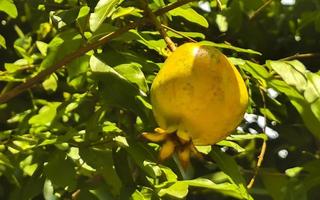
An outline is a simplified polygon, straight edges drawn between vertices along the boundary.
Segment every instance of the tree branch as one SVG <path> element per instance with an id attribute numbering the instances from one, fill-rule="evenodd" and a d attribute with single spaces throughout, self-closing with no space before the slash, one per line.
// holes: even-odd
<path id="1" fill-rule="evenodd" d="M 137 21 L 137 22 L 129 24 L 125 27 L 121 28 L 118 30 L 114 32 L 112 32 L 104 36 L 98 40 L 94 43 L 92 43 L 78 49 L 78 50 L 67 55 L 62 59 L 48 68 L 40 72 L 40 73 L 33 77 L 27 80 L 26 82 L 19 85 L 14 88 L 10 91 L 0 96 L 0 104 L 6 102 L 24 91 L 32 87 L 32 86 L 46 78 L 49 75 L 53 73 L 57 70 L 70 62 L 76 58 L 80 56 L 93 49 L 95 49 L 101 45 L 114 38 L 126 32 L 132 28 L 136 27 L 140 22 L 141 21 Z"/>
<path id="2" fill-rule="evenodd" d="M 302 54 L 298 53 L 297 54 L 290 56 L 280 59 L 278 60 L 283 61 L 287 61 L 297 59 L 303 59 L 315 57 L 320 57 L 320 53 L 306 53 Z"/>
<path id="3" fill-rule="evenodd" d="M 168 5 L 168 6 L 162 8 L 157 10 L 157 11 L 154 12 L 155 15 L 158 16 L 170 11 L 171 10 L 172 10 L 188 3 L 193 2 L 198 0 L 181 0 L 179 1 L 178 1 Z"/>
<path id="4" fill-rule="evenodd" d="M 250 13 L 249 18 L 250 20 L 257 16 L 261 11 L 269 5 L 272 1 L 273 0 L 269 0 L 264 3 L 264 4 L 251 14 Z"/>
<path id="5" fill-rule="evenodd" d="M 258 174 L 260 168 L 262 164 L 262 160 L 263 161 L 267 146 L 266 140 L 264 139 L 263 138 L 262 148 L 261 146 L 260 154 L 259 154 L 256 166 L 254 170 L 254 174 L 250 181 L 249 182 L 247 186 L 248 189 L 252 188 L 254 184 L 256 178 Z M 265 96 L 263 90 L 260 86 L 258 86 L 259 88 L 260 96 L 261 94 L 264 109 L 266 109 L 266 101 Z M 265 135 L 267 124 L 267 123 L 266 123 L 263 128 L 263 131 Z M 266 115 L 264 112 L 264 116 L 265 120 L 267 120 Z"/>
<path id="6" fill-rule="evenodd" d="M 5 93 L 0 96 L 0 104 L 4 103 L 8 101 L 23 92 L 27 90 L 36 84 L 44 79 L 49 75 L 53 73 L 60 68 L 69 63 L 73 60 L 80 56 L 81 56 L 91 50 L 95 49 L 104 44 L 110 40 L 115 38 L 120 35 L 136 27 L 146 21 L 144 18 L 133 23 L 131 23 L 122 28 L 119 29 L 102 37 L 98 40 L 93 43 L 88 44 L 85 46 L 80 48 L 74 52 L 67 55 L 62 59 L 48 68 L 42 71 L 35 76 L 29 79 L 25 82 L 17 86 L 8 92 Z M 159 9 L 153 13 L 157 16 L 170 11 L 171 10 L 196 0 L 181 0 Z"/>

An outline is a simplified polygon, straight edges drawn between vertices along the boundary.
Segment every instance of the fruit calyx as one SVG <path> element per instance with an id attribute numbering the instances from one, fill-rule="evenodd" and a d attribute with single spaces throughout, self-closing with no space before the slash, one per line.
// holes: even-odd
<path id="1" fill-rule="evenodd" d="M 193 143 L 191 139 L 187 140 L 178 136 L 176 131 L 174 132 L 168 132 L 160 128 L 156 128 L 153 132 L 146 132 L 142 133 L 142 136 L 147 140 L 151 142 L 160 143 L 162 143 L 158 158 L 160 162 L 164 161 L 170 157 L 176 152 L 181 165 L 185 170 L 187 168 L 190 162 L 190 157 L 193 156 L 202 159 L 202 156 L 200 152 L 198 152 Z"/>

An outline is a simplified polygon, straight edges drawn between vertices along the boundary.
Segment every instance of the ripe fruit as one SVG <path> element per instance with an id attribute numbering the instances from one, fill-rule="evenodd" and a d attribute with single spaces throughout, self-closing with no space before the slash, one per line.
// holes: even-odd
<path id="1" fill-rule="evenodd" d="M 190 142 L 196 145 L 208 145 L 213 144 L 225 138 L 241 121 L 248 104 L 248 93 L 244 82 L 241 76 L 233 64 L 228 61 L 227 57 L 218 50 L 213 47 L 199 44 L 200 43 L 186 43 L 177 48 L 167 59 L 154 80 L 151 89 L 151 101 L 155 118 L 159 126 L 157 133 L 169 135 L 175 133 L 181 145 Z M 146 137 L 153 133 L 144 133 Z"/>

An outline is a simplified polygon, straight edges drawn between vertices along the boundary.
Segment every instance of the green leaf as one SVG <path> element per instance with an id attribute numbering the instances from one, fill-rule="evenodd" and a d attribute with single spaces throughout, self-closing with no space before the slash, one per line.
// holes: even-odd
<path id="1" fill-rule="evenodd" d="M 286 83 L 296 88 L 300 93 L 304 95 L 305 100 L 300 101 L 305 105 L 301 107 L 309 107 L 308 103 L 310 104 L 310 108 L 306 109 L 312 111 L 313 115 L 309 115 L 309 117 L 305 117 L 307 112 L 303 112 L 302 108 L 298 109 L 297 106 L 299 107 L 297 101 L 293 101 L 296 103 L 293 103 L 297 109 L 301 114 L 305 116 L 304 119 L 309 118 L 317 118 L 317 120 L 313 120 L 314 122 L 316 121 L 320 122 L 320 76 L 314 73 L 308 71 L 302 63 L 296 60 L 292 61 L 268 61 L 267 64 L 275 70 L 282 78 Z M 296 94 L 294 98 L 300 97 L 301 99 L 301 95 Z M 310 128 L 315 131 L 317 129 Z M 309 123 L 304 120 L 306 124 Z M 295 92 L 291 91 L 293 95 L 293 93 Z"/>
<path id="2" fill-rule="evenodd" d="M 7 167 L 13 168 L 13 165 L 12 165 L 10 160 L 9 160 L 8 156 L 0 152 L 0 165 L 3 165 Z"/>
<path id="3" fill-rule="evenodd" d="M 56 74 L 54 73 L 50 75 L 42 84 L 43 88 L 47 91 L 52 92 L 56 91 L 56 90 L 58 86 L 58 78 Z"/>
<path id="4" fill-rule="evenodd" d="M 165 50 L 167 46 L 167 45 L 163 39 L 155 39 L 149 34 L 150 32 L 147 33 L 139 32 L 136 30 L 130 30 L 130 32 L 122 36 L 121 39 L 125 41 L 136 40 L 150 49 L 153 50 L 157 51 L 160 55 L 167 56 L 167 54 Z"/>
<path id="5" fill-rule="evenodd" d="M 182 182 L 189 184 L 189 187 L 195 188 L 199 188 L 212 190 L 216 192 L 220 193 L 233 197 L 240 199 L 244 199 L 243 195 L 241 191 L 235 184 L 227 183 L 223 183 L 217 184 L 208 179 L 203 178 L 199 178 L 192 180 L 187 180 Z"/>
<path id="6" fill-rule="evenodd" d="M 21 188 L 19 192 L 19 200 L 27 200 L 36 198 L 37 196 L 41 195 L 43 186 L 45 181 L 44 178 L 39 176 L 40 175 L 34 175 L 36 176 L 29 177 L 25 183 L 24 182 L 24 187 Z"/>
<path id="7" fill-rule="evenodd" d="M 234 149 L 238 152 L 241 153 L 239 152 L 243 152 L 246 150 L 243 148 L 238 144 L 234 142 L 225 140 L 221 140 L 223 141 L 218 142 L 216 145 L 229 147 Z"/>
<path id="8" fill-rule="evenodd" d="M 242 175 L 241 175 L 236 162 L 234 159 L 219 149 L 215 147 L 211 152 L 209 155 L 210 155 L 217 164 L 221 170 L 229 176 L 229 180 L 234 184 L 236 185 L 241 195 L 244 199 L 252 199 L 246 188 L 246 184 L 245 180 Z"/>
<path id="9" fill-rule="evenodd" d="M 76 185 L 76 175 L 75 166 L 73 162 L 69 159 L 66 156 L 63 152 L 57 152 L 52 155 L 44 169 L 45 174 L 47 178 L 51 181 L 54 186 L 62 187 L 63 188 L 67 186 L 71 189 L 75 187 Z"/>
<path id="10" fill-rule="evenodd" d="M 41 41 L 36 41 L 36 45 L 42 56 L 46 56 L 47 54 L 48 44 Z"/>
<path id="11" fill-rule="evenodd" d="M 252 75 L 256 79 L 261 81 L 264 82 L 272 76 L 270 74 L 264 66 L 260 65 L 250 61 L 245 61 L 247 62 L 243 65 L 240 65 L 241 69 L 245 70 L 247 72 Z"/>
<path id="12" fill-rule="evenodd" d="M 273 113 L 269 108 L 260 108 L 260 112 L 264 115 L 269 119 L 273 121 L 275 121 L 279 123 L 281 122 L 280 118 Z"/>
<path id="13" fill-rule="evenodd" d="M 86 163 L 87 164 L 97 170 L 104 178 L 109 187 L 109 190 L 114 192 L 114 194 L 119 194 L 121 186 L 121 181 L 118 176 L 114 168 L 114 163 L 113 159 L 112 152 L 111 150 L 102 150 L 87 148 L 80 148 L 79 152 L 80 156 Z"/>
<path id="14" fill-rule="evenodd" d="M 14 43 L 14 48 L 21 56 L 29 61 L 29 63 L 32 63 L 33 59 L 32 59 L 29 51 L 27 51 L 31 48 L 32 44 L 32 37 L 30 36 L 25 36 L 18 38 Z"/>
<path id="15" fill-rule="evenodd" d="M 136 84 L 139 88 L 141 90 L 146 93 L 148 92 L 148 86 L 145 79 L 144 75 L 140 68 L 141 68 L 141 65 L 137 63 L 131 63 L 127 64 L 124 64 L 114 67 L 115 70 L 125 78 L 132 83 Z"/>
<path id="16" fill-rule="evenodd" d="M 148 149 L 140 143 L 133 141 L 128 140 L 129 144 L 129 147 L 125 149 L 138 167 L 141 169 L 150 177 L 155 178 L 161 174 L 161 170 L 157 164 L 155 162 L 156 159 L 149 149 Z"/>
<path id="17" fill-rule="evenodd" d="M 132 172 L 130 167 L 128 163 L 128 155 L 127 150 L 126 152 L 124 148 L 120 148 L 116 150 L 114 148 L 113 153 L 113 155 L 115 170 L 117 173 L 122 182 L 122 187 L 130 187 L 128 188 L 134 187 L 134 181 L 132 176 Z"/>
<path id="18" fill-rule="evenodd" d="M 158 193 L 159 196 L 162 197 L 165 195 L 169 195 L 168 196 L 180 199 L 185 198 L 188 193 L 188 184 L 187 182 L 179 181 L 172 184 L 172 185 L 167 188 L 161 189 L 160 190 Z"/>
<path id="19" fill-rule="evenodd" d="M 261 139 L 266 140 L 268 139 L 266 135 L 267 134 L 246 134 L 240 135 L 240 134 L 238 135 L 231 135 L 227 137 L 227 140 L 239 141 L 244 140 Z"/>
<path id="20" fill-rule="evenodd" d="M 48 179 L 46 179 L 44 183 L 43 190 L 43 196 L 45 200 L 57 200 L 58 198 L 58 197 L 54 195 L 54 188 L 51 181 Z"/>
<path id="21" fill-rule="evenodd" d="M 76 19 L 77 25 L 78 26 L 81 33 L 84 33 L 88 26 L 88 20 L 90 11 L 90 7 L 86 6 L 82 6 L 79 11 L 78 15 Z"/>
<path id="22" fill-rule="evenodd" d="M 57 107 L 61 104 L 58 102 L 54 102 L 56 103 L 51 103 L 44 106 L 40 109 L 38 114 L 32 116 L 28 121 L 30 125 L 37 126 L 37 125 L 48 126 L 51 124 L 55 117 L 57 112 Z"/>
<path id="23" fill-rule="evenodd" d="M 54 13 L 51 17 L 53 24 L 59 29 L 61 29 L 68 25 L 69 25 L 73 24 L 76 20 L 78 16 L 80 9 L 79 7 L 75 7 L 68 10 L 61 10 Z"/>
<path id="24" fill-rule="evenodd" d="M 285 82 L 290 85 L 296 87 L 299 92 L 303 92 L 305 89 L 307 84 L 307 80 L 305 76 L 306 69 L 305 68 L 303 64 L 297 60 L 289 61 L 272 61 L 268 60 L 266 64 L 278 73 Z"/>
<path id="25" fill-rule="evenodd" d="M 54 37 L 48 45 L 47 55 L 45 59 L 41 62 L 40 69 L 44 69 L 49 67 L 61 60 L 62 58 L 78 49 L 84 41 L 81 36 L 76 30 L 72 29 L 68 29 L 67 31 L 61 33 Z"/>
<path id="26" fill-rule="evenodd" d="M 285 174 L 290 177 L 294 177 L 298 175 L 303 169 L 303 167 L 292 167 L 294 168 L 290 168 L 285 170 Z"/>
<path id="27" fill-rule="evenodd" d="M 260 169 L 259 174 L 263 184 L 265 187 L 267 191 L 274 200 L 284 200 L 285 198 L 286 187 L 288 183 L 288 177 L 285 176 L 273 169 Z"/>
<path id="28" fill-rule="evenodd" d="M 217 24 L 220 31 L 221 32 L 226 32 L 228 29 L 228 23 L 226 17 L 220 14 L 217 14 L 216 17 L 216 24 Z"/>
<path id="29" fill-rule="evenodd" d="M 209 41 L 202 41 L 198 43 L 200 43 L 200 44 L 212 46 L 219 48 L 221 48 L 230 49 L 238 52 L 251 54 L 262 55 L 260 52 L 250 49 L 246 49 L 238 47 L 232 46 L 231 44 L 223 43 L 216 43 Z"/>
<path id="30" fill-rule="evenodd" d="M 317 118 L 320 122 L 320 75 L 315 74 L 315 73 L 308 72 L 306 73 L 307 79 L 307 84 L 304 92 L 304 96 L 307 101 L 307 102 L 311 104 L 311 109 L 313 113 Z"/>
<path id="31" fill-rule="evenodd" d="M 131 83 L 121 75 L 114 69 L 104 63 L 96 57 L 92 56 L 90 60 L 90 67 L 92 71 L 96 81 L 98 82 L 101 101 L 107 106 L 114 106 L 119 107 L 130 110 L 136 113 L 144 120 L 148 120 L 147 115 L 149 115 L 143 104 L 137 98 L 137 96 L 145 96 L 135 85 Z"/>
<path id="32" fill-rule="evenodd" d="M 320 138 L 320 121 L 314 114 L 311 109 L 310 105 L 302 95 L 296 90 L 283 81 L 281 80 L 272 80 L 268 82 L 269 86 L 272 87 L 278 91 L 284 93 L 289 99 L 291 103 L 297 110 L 302 118 L 304 123 L 309 130 L 318 138 Z"/>
<path id="33" fill-rule="evenodd" d="M 16 7 L 13 1 L 14 0 L 0 0 L 0 11 L 2 11 L 8 14 L 10 17 L 15 18 L 18 16 L 18 12 Z"/>
<path id="34" fill-rule="evenodd" d="M 86 55 L 76 58 L 70 63 L 66 66 L 67 72 L 68 72 L 67 83 L 71 86 L 77 89 L 81 89 L 86 79 L 86 74 L 89 69 L 89 62 L 90 56 Z"/>
<path id="35" fill-rule="evenodd" d="M 206 18 L 205 18 L 201 15 L 196 12 L 196 11 L 191 8 L 185 8 L 179 7 L 175 9 L 168 12 L 173 16 L 178 16 L 182 17 L 187 20 L 194 23 L 198 24 L 206 28 L 210 27 L 209 26 L 208 22 L 207 22 Z"/>
<path id="36" fill-rule="evenodd" d="M 99 0 L 94 10 L 94 13 L 91 13 L 89 21 L 91 31 L 95 32 L 104 21 L 106 19 L 112 15 L 115 10 L 115 7 L 123 1 L 124 0 Z"/>
<path id="37" fill-rule="evenodd" d="M 141 14 L 143 11 L 135 7 L 118 7 L 114 12 L 112 15 L 111 19 L 113 20 L 120 17 L 123 17 L 128 15 L 132 15 L 138 17 L 142 17 L 143 15 Z"/>
<path id="38" fill-rule="evenodd" d="M 0 34 L 0 47 L 1 45 L 4 49 L 8 48 L 6 46 L 6 41 L 4 37 Z"/>
<path id="39" fill-rule="evenodd" d="M 136 190 L 135 191 L 132 195 L 131 198 L 133 200 L 145 200 L 144 196 L 140 191 Z"/>

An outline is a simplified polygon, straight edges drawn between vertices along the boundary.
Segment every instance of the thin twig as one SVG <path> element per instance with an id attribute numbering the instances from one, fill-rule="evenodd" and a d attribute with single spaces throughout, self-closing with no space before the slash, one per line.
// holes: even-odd
<path id="1" fill-rule="evenodd" d="M 284 173 L 276 172 L 269 171 L 263 170 L 265 171 L 260 171 L 260 174 L 262 174 L 270 176 L 282 176 L 286 177 L 288 176 Z M 255 174 L 255 171 L 241 168 L 239 169 L 241 173 L 254 174 Z"/>
<path id="2" fill-rule="evenodd" d="M 145 22 L 145 18 L 144 20 L 139 20 L 133 23 L 131 23 L 122 28 L 121 28 L 102 37 L 98 40 L 93 43 L 88 44 L 69 54 L 56 63 L 45 69 L 35 76 L 29 79 L 25 82 L 17 86 L 8 92 L 5 93 L 0 96 L 0 104 L 4 103 L 30 88 L 47 77 L 49 75 L 53 73 L 57 70 L 62 67 L 91 50 L 95 49 L 109 41 L 114 38 L 132 29 Z M 171 10 L 195 0 L 184 0 L 178 1 L 162 8 L 161 8 L 154 12 L 155 15 L 161 15 Z"/>
<path id="3" fill-rule="evenodd" d="M 251 20 L 257 16 L 260 12 L 270 4 L 273 0 L 269 0 L 264 3 L 264 4 L 251 14 L 249 16 L 250 21 Z"/>
<path id="4" fill-rule="evenodd" d="M 190 37 L 174 29 L 173 29 L 170 27 L 163 24 L 161 24 L 162 27 L 172 32 L 185 38 L 186 38 L 192 42 L 195 42 L 196 44 L 197 41 Z"/>
<path id="5" fill-rule="evenodd" d="M 157 10 L 157 11 L 154 12 L 155 15 L 158 16 L 170 11 L 171 10 L 172 10 L 188 3 L 193 2 L 198 0 L 181 0 L 179 1 L 178 1 L 168 5 L 168 6 L 162 8 Z"/>
<path id="6" fill-rule="evenodd" d="M 141 21 L 137 21 L 137 22 L 129 24 L 126 26 L 116 31 L 112 32 L 101 38 L 97 41 L 94 43 L 92 43 L 80 48 L 74 52 L 71 53 L 67 55 L 62 59 L 48 68 L 40 72 L 40 73 L 33 77 L 27 80 L 26 82 L 19 85 L 14 88 L 10 91 L 0 96 L 0 104 L 6 102 L 17 95 L 31 87 L 40 81 L 44 79 L 49 75 L 53 73 L 57 70 L 70 62 L 80 56 L 93 49 L 95 49 L 104 44 L 108 41 L 126 32 L 132 28 L 136 27 L 140 22 Z"/>
<path id="7" fill-rule="evenodd" d="M 253 177 L 252 177 L 247 186 L 248 189 L 252 188 L 254 184 L 257 174 L 258 176 L 259 169 L 262 164 L 266 150 L 267 146 L 266 140 L 264 138 L 263 141 L 260 153 L 258 157 L 257 163 L 255 168 Z M 262 89 L 258 85 L 262 100 L 264 109 L 266 109 L 266 102 L 264 94 Z M 267 123 L 266 123 L 263 128 L 263 132 L 265 133 L 266 131 Z M 264 117 L 266 121 L 266 115 L 264 111 Z"/>
<path id="8" fill-rule="evenodd" d="M 302 59 L 316 57 L 320 57 L 320 53 L 306 53 L 302 54 L 298 53 L 297 54 L 290 56 L 280 59 L 278 60 L 283 61 L 285 61 L 297 59 Z"/>
<path id="9" fill-rule="evenodd" d="M 150 17 L 151 21 L 159 32 L 164 39 L 167 44 L 167 45 L 171 52 L 175 51 L 176 47 L 174 43 L 171 39 L 167 34 L 163 27 L 161 26 L 161 22 L 158 20 L 156 16 L 149 7 L 148 4 L 147 0 L 140 0 L 140 1 L 143 6 L 144 12 L 145 10 L 146 15 Z"/>
<path id="10" fill-rule="evenodd" d="M 218 9 L 220 10 L 218 11 L 222 11 L 222 4 L 220 0 L 216 0 Z"/>

